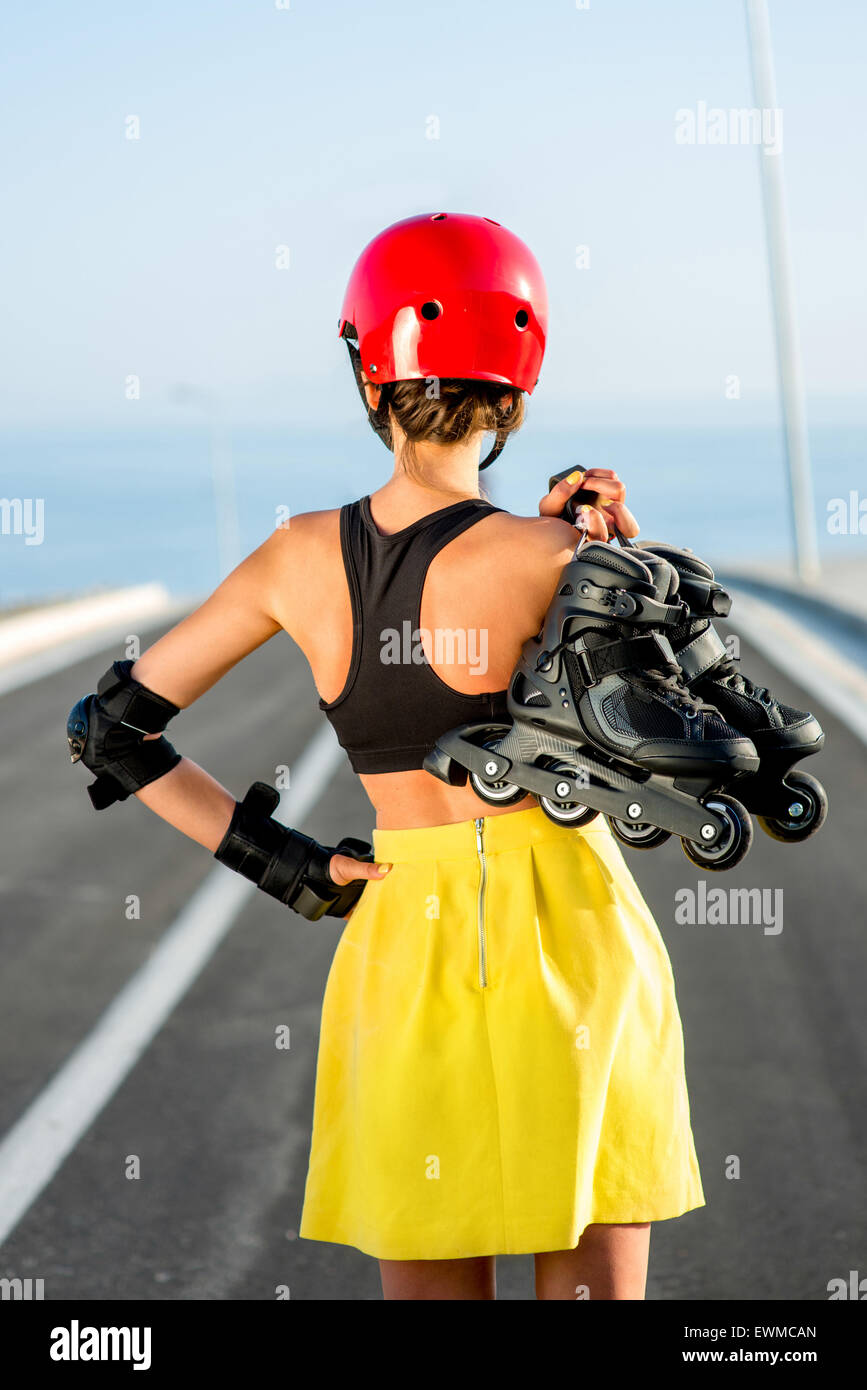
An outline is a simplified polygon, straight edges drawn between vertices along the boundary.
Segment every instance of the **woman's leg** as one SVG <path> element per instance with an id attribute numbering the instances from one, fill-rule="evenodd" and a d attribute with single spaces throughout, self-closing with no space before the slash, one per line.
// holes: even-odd
<path id="1" fill-rule="evenodd" d="M 536 1295 L 539 1300 L 560 1300 L 586 1298 L 593 1300 L 643 1300 L 645 1296 L 650 1234 L 650 1222 L 630 1224 L 591 1224 L 586 1227 L 575 1249 L 535 1254 Z"/>
<path id="2" fill-rule="evenodd" d="M 496 1293 L 495 1256 L 473 1258 L 434 1260 L 379 1260 L 384 1300 L 495 1300 Z"/>

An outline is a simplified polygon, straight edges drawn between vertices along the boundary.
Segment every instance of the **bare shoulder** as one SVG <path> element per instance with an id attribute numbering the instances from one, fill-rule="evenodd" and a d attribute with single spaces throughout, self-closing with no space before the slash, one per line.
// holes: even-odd
<path id="1" fill-rule="evenodd" d="M 284 578 L 287 566 L 302 568 L 328 549 L 331 542 L 339 545 L 339 508 L 307 512 L 293 515 L 277 526 L 259 549 L 268 565 L 273 565 Z"/>
<path id="2" fill-rule="evenodd" d="M 262 585 L 268 592 L 270 610 L 284 629 L 298 641 L 303 638 L 311 611 L 322 611 L 334 586 L 330 582 L 340 562 L 339 508 L 294 514 L 270 534 L 258 549 Z M 315 603 L 311 603 L 311 595 L 316 595 Z"/>
<path id="3" fill-rule="evenodd" d="M 296 537 L 300 545 L 310 541 L 317 537 L 321 538 L 331 532 L 338 532 L 340 507 L 293 514 L 275 528 L 275 534 L 284 537 Z"/>
<path id="4" fill-rule="evenodd" d="M 441 557 L 434 559 L 425 587 L 431 599 L 460 607 L 468 594 L 472 594 L 474 603 L 482 603 L 485 613 L 496 612 L 503 603 L 524 633 L 536 630 L 555 590 L 562 570 L 572 557 L 580 535 L 569 523 L 560 518 L 524 516 L 503 511 L 490 514 L 449 543 Z"/>
<path id="5" fill-rule="evenodd" d="M 516 565 L 532 568 L 563 567 L 568 561 L 578 541 L 580 533 L 567 521 L 556 517 L 525 516 L 503 511 L 492 515 L 488 523 L 487 539 L 510 546 Z"/>

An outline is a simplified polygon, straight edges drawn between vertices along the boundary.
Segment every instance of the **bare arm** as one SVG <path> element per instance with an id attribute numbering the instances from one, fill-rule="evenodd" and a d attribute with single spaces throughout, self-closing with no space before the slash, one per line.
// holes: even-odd
<path id="1" fill-rule="evenodd" d="M 249 556 L 216 589 L 202 605 L 149 648 L 132 667 L 131 676 L 181 709 L 188 707 L 240 661 L 282 629 L 298 639 L 292 612 L 297 609 L 300 625 L 304 610 L 303 516 L 293 520 L 294 537 L 279 529 Z M 204 769 L 185 756 L 166 774 L 134 793 L 138 799 L 168 823 L 213 853 L 226 835 L 237 799 Z M 387 870 L 342 854 L 331 856 L 330 873 L 337 884 L 380 875 Z M 286 618 L 288 589 L 290 618 Z M 278 609 L 284 617 L 282 622 L 275 616 Z M 277 603 L 277 585 L 282 591 Z"/>
<path id="2" fill-rule="evenodd" d="M 271 536 L 220 584 L 202 605 L 144 652 L 131 669 L 133 678 L 183 709 L 193 703 L 243 658 L 281 630 L 270 609 L 272 557 L 276 544 Z M 183 833 L 214 853 L 226 832 L 235 807 L 235 797 L 192 759 L 184 757 L 175 768 L 135 793 L 138 800 Z"/>

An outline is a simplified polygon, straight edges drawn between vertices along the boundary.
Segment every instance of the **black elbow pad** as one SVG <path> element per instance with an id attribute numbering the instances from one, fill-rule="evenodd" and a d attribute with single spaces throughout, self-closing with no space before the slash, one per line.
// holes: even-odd
<path id="1" fill-rule="evenodd" d="M 144 734 L 162 733 L 171 718 L 179 713 L 179 707 L 148 689 L 129 675 L 134 660 L 115 661 L 99 681 L 97 692 L 79 700 L 70 713 L 67 723 L 67 739 L 72 763 L 80 760 L 97 777 L 87 788 L 95 809 L 102 809 L 125 798 L 162 776 L 182 759 L 166 737 L 144 740 Z"/>
<path id="2" fill-rule="evenodd" d="M 347 836 L 334 848 L 323 846 L 311 838 L 274 820 L 271 816 L 279 801 L 279 793 L 266 783 L 256 782 L 249 789 L 242 802 L 236 802 L 232 820 L 214 856 L 219 861 L 256 884 L 261 889 L 310 920 L 317 920 L 324 915 L 344 917 L 355 904 L 366 886 L 364 881 L 338 885 L 329 876 L 330 857 L 337 852 L 368 862 L 373 862 L 370 844 Z"/>

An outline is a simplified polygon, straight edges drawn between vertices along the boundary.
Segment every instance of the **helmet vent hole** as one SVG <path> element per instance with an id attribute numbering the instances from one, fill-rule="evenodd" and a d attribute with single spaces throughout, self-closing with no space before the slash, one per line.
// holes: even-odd
<path id="1" fill-rule="evenodd" d="M 517 311 L 515 317 L 515 324 L 519 329 L 523 329 L 528 325 L 529 317 L 527 310 L 522 308 Z"/>
<path id="2" fill-rule="evenodd" d="M 485 217 L 484 219 L 493 225 L 498 226 L 502 225 L 494 219 Z"/>
<path id="3" fill-rule="evenodd" d="M 442 305 L 437 301 L 429 301 L 422 304 L 420 312 L 422 317 L 427 320 L 434 320 L 438 318 L 442 312 Z"/>
<path id="4" fill-rule="evenodd" d="M 447 214 L 443 213 L 439 213 L 431 216 L 431 220 L 437 221 L 446 219 Z"/>

